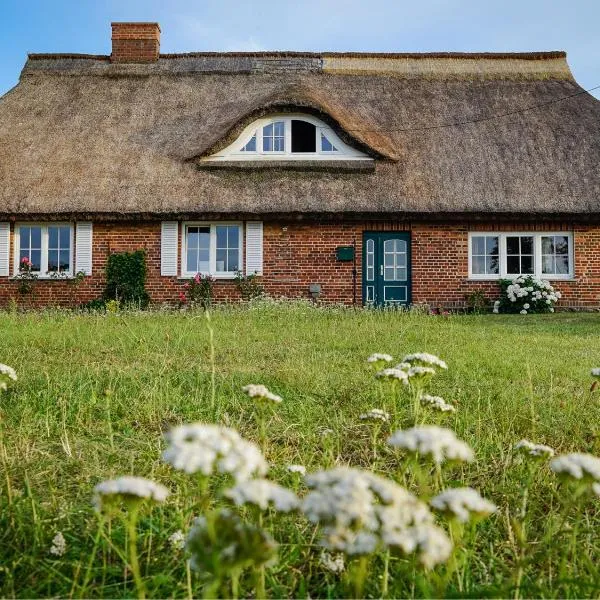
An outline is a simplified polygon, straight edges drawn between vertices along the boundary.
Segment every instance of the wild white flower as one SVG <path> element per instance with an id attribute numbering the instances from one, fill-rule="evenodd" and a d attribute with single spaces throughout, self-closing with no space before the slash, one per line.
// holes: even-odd
<path id="1" fill-rule="evenodd" d="M 595 378 L 599 378 L 600 380 L 600 368 L 593 368 L 591 371 L 591 376 Z"/>
<path id="2" fill-rule="evenodd" d="M 333 430 L 329 428 L 325 428 L 321 430 L 320 434 L 322 438 L 325 438 L 329 436 L 334 434 L 334 430 Z"/>
<path id="3" fill-rule="evenodd" d="M 14 369 L 7 365 L 0 363 L 0 390 L 6 391 L 8 388 L 8 386 L 17 381 L 17 375 Z"/>
<path id="4" fill-rule="evenodd" d="M 446 363 L 438 357 L 434 355 L 427 353 L 416 353 L 414 354 L 409 354 L 403 358 L 403 362 L 407 362 L 414 366 L 415 364 L 427 367 L 437 367 L 445 370 L 448 368 Z"/>
<path id="5" fill-rule="evenodd" d="M 145 478 L 133 476 L 123 476 L 116 479 L 103 481 L 94 487 L 94 496 L 93 503 L 99 511 L 101 510 L 104 502 L 112 497 L 119 497 L 125 499 L 132 498 L 149 499 L 159 502 L 164 502 L 169 494 L 169 490 L 164 486 L 153 481 Z"/>
<path id="6" fill-rule="evenodd" d="M 478 518 L 484 517 L 496 512 L 497 506 L 482 497 L 479 492 L 469 487 L 465 488 L 455 488 L 445 490 L 433 498 L 430 503 L 433 508 L 464 523 L 470 520 L 471 516 Z"/>
<path id="7" fill-rule="evenodd" d="M 408 369 L 407 374 L 410 379 L 419 379 L 424 378 L 431 375 L 435 375 L 436 373 L 435 369 L 431 367 L 427 367 L 416 365 L 418 366 L 413 366 Z"/>
<path id="8" fill-rule="evenodd" d="M 408 377 L 407 373 L 403 370 L 396 368 L 386 368 L 376 373 L 376 377 L 380 379 L 387 379 L 391 381 L 399 381 L 406 384 L 408 381 Z"/>
<path id="9" fill-rule="evenodd" d="M 185 536 L 181 530 L 177 530 L 169 536 L 168 540 L 172 548 L 176 550 L 183 550 L 185 546 Z"/>
<path id="10" fill-rule="evenodd" d="M 52 540 L 52 544 L 49 551 L 50 554 L 57 557 L 61 557 L 65 554 L 66 550 L 66 541 L 62 533 L 63 532 L 57 532 Z"/>
<path id="11" fill-rule="evenodd" d="M 375 408 L 370 410 L 366 413 L 360 414 L 360 420 L 385 422 L 389 421 L 390 415 L 386 412 L 380 409 Z"/>
<path id="12" fill-rule="evenodd" d="M 271 505 L 277 510 L 283 512 L 290 512 L 299 508 L 299 499 L 293 492 L 277 484 L 265 479 L 251 479 L 251 480 L 239 482 L 233 487 L 225 490 L 224 495 L 232 501 L 235 505 L 240 506 L 247 504 L 252 504 L 265 511 Z"/>
<path id="13" fill-rule="evenodd" d="M 464 442 L 458 439 L 452 430 L 434 426 L 422 426 L 394 432 L 388 440 L 390 445 L 424 456 L 429 456 L 435 462 L 440 464 L 447 460 L 471 462 L 474 458 L 472 449 Z"/>
<path id="14" fill-rule="evenodd" d="M 600 497 L 600 483 L 596 483 L 592 484 L 592 490 L 595 495 Z"/>
<path id="15" fill-rule="evenodd" d="M 442 412 L 455 412 L 456 410 L 454 406 L 446 402 L 442 397 L 429 395 L 430 394 L 423 394 L 420 398 L 420 402 L 425 406 L 438 410 Z"/>
<path id="16" fill-rule="evenodd" d="M 303 476 L 306 474 L 306 469 L 303 465 L 293 464 L 292 465 L 288 465 L 287 470 L 292 473 L 297 473 Z"/>
<path id="17" fill-rule="evenodd" d="M 600 458 L 590 454 L 580 453 L 570 453 L 572 454 L 563 455 L 553 459 L 550 464 L 550 468 L 557 474 L 577 480 L 600 482 Z"/>
<path id="18" fill-rule="evenodd" d="M 402 362 L 398 364 L 393 368 L 405 371 L 408 371 L 411 367 L 411 363 L 407 362 Z"/>
<path id="19" fill-rule="evenodd" d="M 367 363 L 391 362 L 394 358 L 388 354 L 380 353 L 372 353 L 367 359 Z"/>
<path id="20" fill-rule="evenodd" d="M 320 563 L 329 571 L 335 574 L 338 574 L 343 572 L 345 568 L 344 556 L 342 553 L 332 554 L 328 553 L 330 552 L 323 551 L 320 557 Z"/>
<path id="21" fill-rule="evenodd" d="M 529 303 L 525 303 L 524 305 L 523 303 L 523 308 L 526 310 L 528 310 L 530 307 Z"/>
<path id="22" fill-rule="evenodd" d="M 555 453 L 554 449 L 546 445 L 540 444 L 535 444 L 525 439 L 523 439 L 514 446 L 515 450 L 519 450 L 523 453 L 536 458 L 551 458 Z"/>
<path id="23" fill-rule="evenodd" d="M 520 311 L 520 314 L 524 315 L 528 314 L 527 311 L 528 310 L 524 310 L 524 309 Z"/>
<path id="24" fill-rule="evenodd" d="M 261 476 L 266 474 L 268 466 L 260 450 L 257 445 L 244 439 L 233 429 L 215 425 L 197 423 L 176 427 L 165 435 L 169 445 L 162 455 L 163 460 L 177 469 L 190 474 L 199 472 L 206 476 L 210 476 L 216 472 L 230 474 L 238 481 L 243 481 L 257 475 Z"/>
<path id="25" fill-rule="evenodd" d="M 394 532 L 387 536 L 386 541 L 387 546 L 393 548 L 397 548 L 406 554 L 417 553 L 419 562 L 427 569 L 431 569 L 440 564 L 448 560 L 452 551 L 452 543 L 443 529 L 431 523 L 423 523 L 400 531 Z"/>
<path id="26" fill-rule="evenodd" d="M 414 525 L 431 522 L 432 516 L 427 506 L 406 490 L 394 482 L 378 476 L 370 472 L 346 467 L 339 467 L 330 470 L 317 472 L 306 477 L 307 486 L 311 489 L 302 503 L 302 511 L 311 522 L 321 524 L 323 533 L 323 544 L 329 551 L 341 551 L 351 555 L 372 553 L 378 546 L 386 544 L 386 537 Z"/>
<path id="27" fill-rule="evenodd" d="M 243 386 L 242 389 L 248 396 L 257 400 L 273 402 L 274 403 L 281 403 L 283 398 L 269 391 L 267 387 L 263 385 L 249 384 L 250 385 Z"/>

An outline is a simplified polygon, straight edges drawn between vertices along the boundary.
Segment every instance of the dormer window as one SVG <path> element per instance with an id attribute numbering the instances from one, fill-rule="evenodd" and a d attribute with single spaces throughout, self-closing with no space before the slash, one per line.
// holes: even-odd
<path id="1" fill-rule="evenodd" d="M 245 128 L 237 140 L 224 149 L 211 156 L 205 157 L 203 161 L 234 160 L 242 161 L 257 160 L 285 160 L 372 160 L 369 156 L 342 141 L 330 125 L 310 115 L 298 114 L 280 114 L 259 119 Z"/>

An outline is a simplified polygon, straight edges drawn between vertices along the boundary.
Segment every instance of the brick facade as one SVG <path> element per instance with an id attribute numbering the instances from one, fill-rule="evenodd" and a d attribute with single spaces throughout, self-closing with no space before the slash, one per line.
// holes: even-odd
<path id="1" fill-rule="evenodd" d="M 139 63 L 154 62 L 158 60 L 160 49 L 160 28 L 158 23 L 127 23 L 123 22 L 119 23 L 111 23 L 112 31 L 112 45 L 111 62 Z"/>
<path id="2" fill-rule="evenodd" d="M 321 302 L 352 304 L 354 288 L 351 262 L 338 262 L 335 255 L 336 247 L 357 243 L 356 299 L 359 305 L 362 300 L 362 235 L 364 231 L 410 231 L 412 243 L 412 302 L 450 308 L 464 306 L 466 294 L 481 289 L 493 300 L 498 294 L 498 285 L 493 283 L 468 280 L 468 234 L 469 230 L 574 231 L 575 277 L 573 281 L 560 281 L 553 283 L 563 294 L 560 307 L 600 308 L 600 227 L 580 224 L 550 223 L 544 225 L 502 224 L 491 226 L 476 224 L 436 224 L 421 222 L 346 222 L 264 222 L 264 267 L 262 281 L 267 293 L 274 298 L 309 298 L 309 284 L 318 283 L 322 285 Z M 20 296 L 16 281 L 0 276 L 0 306 L 6 306 L 12 302 L 26 306 L 73 306 L 101 296 L 104 286 L 104 271 L 108 254 L 146 248 L 148 260 L 148 291 L 154 304 L 176 304 L 184 281 L 175 277 L 160 276 L 161 223 L 148 221 L 137 223 L 108 222 L 94 223 L 93 238 L 93 274 L 76 287 L 65 281 L 39 280 L 34 284 L 34 294 Z M 216 300 L 237 300 L 239 296 L 234 281 L 220 280 L 214 284 Z M 13 252 L 11 247 L 11 270 Z"/>

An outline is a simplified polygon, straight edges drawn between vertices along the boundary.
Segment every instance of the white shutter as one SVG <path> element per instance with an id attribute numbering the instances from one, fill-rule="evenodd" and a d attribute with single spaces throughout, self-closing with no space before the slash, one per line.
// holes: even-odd
<path id="1" fill-rule="evenodd" d="M 250 275 L 254 274 L 263 275 L 263 223 L 260 221 L 250 221 L 246 223 L 246 275 Z"/>
<path id="2" fill-rule="evenodd" d="M 75 273 L 83 272 L 86 275 L 92 275 L 92 247 L 93 227 L 91 222 L 76 222 L 75 259 Z"/>
<path id="3" fill-rule="evenodd" d="M 10 223 L 4 222 L 0 224 L 0 276 L 9 276 L 10 274 L 9 268 L 10 258 L 9 256 L 10 252 Z"/>
<path id="4" fill-rule="evenodd" d="M 178 242 L 178 222 L 173 221 L 162 222 L 161 227 L 161 276 L 177 276 Z"/>

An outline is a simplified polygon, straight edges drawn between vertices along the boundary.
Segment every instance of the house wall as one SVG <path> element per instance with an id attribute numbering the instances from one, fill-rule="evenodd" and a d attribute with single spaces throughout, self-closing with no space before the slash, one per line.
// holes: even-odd
<path id="1" fill-rule="evenodd" d="M 580 224 L 552 223 L 541 225 L 506 224 L 482 225 L 478 223 L 444 224 L 397 222 L 390 221 L 341 223 L 321 222 L 278 222 L 264 222 L 264 265 L 262 283 L 271 297 L 309 298 L 309 284 L 318 282 L 322 288 L 320 300 L 327 303 L 351 304 L 353 300 L 352 263 L 335 261 L 336 246 L 351 245 L 356 241 L 357 255 L 356 300 L 360 305 L 362 297 L 362 235 L 364 231 L 410 231 L 412 240 L 412 302 L 447 308 L 464 306 L 466 294 L 482 289 L 490 299 L 495 299 L 499 293 L 497 283 L 468 280 L 468 232 L 474 230 L 573 231 L 575 255 L 575 280 L 552 282 L 563 294 L 560 307 L 600 308 L 600 227 Z M 145 248 L 148 256 L 148 279 L 147 288 L 153 303 L 176 303 L 185 280 L 160 275 L 161 222 L 115 223 L 94 223 L 93 246 L 93 274 L 76 287 L 65 281 L 40 280 L 35 283 L 33 294 L 20 295 L 16 281 L 0 277 L 0 306 L 6 306 L 12 302 L 27 306 L 71 306 L 99 297 L 104 289 L 104 271 L 109 253 Z M 220 280 L 214 284 L 215 300 L 236 301 L 239 297 L 234 281 Z"/>

